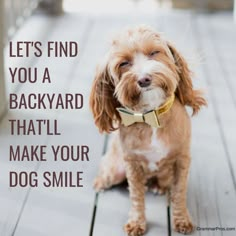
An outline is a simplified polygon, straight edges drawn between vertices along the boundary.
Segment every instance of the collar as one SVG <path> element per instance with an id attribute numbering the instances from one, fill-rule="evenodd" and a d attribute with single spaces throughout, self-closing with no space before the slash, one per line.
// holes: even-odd
<path id="1" fill-rule="evenodd" d="M 142 122 L 142 123 L 146 123 L 153 127 L 160 128 L 161 126 L 159 119 L 159 116 L 169 111 L 173 104 L 175 99 L 175 95 L 173 93 L 166 101 L 164 104 L 156 109 L 154 109 L 144 113 L 139 113 L 133 112 L 125 108 L 117 108 L 118 111 L 121 117 L 122 122 L 125 126 L 129 126 L 135 123 Z"/>

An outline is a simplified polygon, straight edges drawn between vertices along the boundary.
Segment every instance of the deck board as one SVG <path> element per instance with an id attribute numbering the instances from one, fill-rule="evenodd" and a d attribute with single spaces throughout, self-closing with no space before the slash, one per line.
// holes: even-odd
<path id="1" fill-rule="evenodd" d="M 118 236 L 125 235 L 123 228 L 124 224 L 127 222 L 130 205 L 128 190 L 126 187 L 122 186 L 123 187 L 117 187 L 99 194 L 98 205 L 95 224 L 94 229 L 94 236 L 111 235 Z M 147 193 L 145 198 L 146 208 L 147 228 L 147 232 L 145 235 L 149 236 L 156 235 L 167 235 L 167 215 L 166 200 L 165 196 L 155 196 L 151 193 Z"/>
<path id="2" fill-rule="evenodd" d="M 64 139 L 58 140 L 54 139 L 53 144 L 67 144 L 74 145 L 82 143 L 86 143 L 91 146 L 96 138 L 97 147 L 93 149 L 90 155 L 91 161 L 88 163 L 75 163 L 71 162 L 67 163 L 61 162 L 54 163 L 50 162 L 41 165 L 38 172 L 51 171 L 83 171 L 84 173 L 83 188 L 68 189 L 64 188 L 49 189 L 41 188 L 33 189 L 30 194 L 19 224 L 15 235 L 24 235 L 24 231 L 21 230 L 27 227 L 34 227 L 34 231 L 43 231 L 44 235 L 50 234 L 51 235 L 66 235 L 69 231 L 71 235 L 77 235 L 78 231 L 83 235 L 88 235 L 92 215 L 94 200 L 94 192 L 92 188 L 92 182 L 94 169 L 96 169 L 102 147 L 103 138 L 93 134 L 93 139 L 88 133 L 95 133 L 94 130 L 86 126 L 86 133 L 81 134 L 82 140 L 76 135 L 69 135 L 76 130 L 81 133 L 82 127 L 78 126 L 75 130 L 75 125 L 67 126 L 63 127 L 69 132 L 67 134 L 69 138 L 65 141 Z M 53 217 L 53 222 L 48 226 L 48 219 Z"/>
<path id="3" fill-rule="evenodd" d="M 1 200 L 0 205 L 2 210 L 0 216 L 1 220 L 0 229 L 0 235 L 11 235 L 14 230 L 26 196 L 28 191 L 27 187 L 26 189 L 17 188 L 8 188 L 9 171 L 28 171 L 36 165 L 33 163 L 20 163 L 22 162 L 15 163 L 11 163 L 8 158 L 9 154 L 9 145 L 12 144 L 24 145 L 26 143 L 32 145 L 36 142 L 30 137 L 26 137 L 25 136 L 23 140 L 20 136 L 15 136 L 13 137 L 9 135 L 9 124 L 8 119 L 18 117 L 20 117 L 20 113 L 15 112 L 14 114 L 13 112 L 8 114 L 8 115 L 1 124 L 1 138 L 0 136 L 1 147 L 0 151 L 2 159 L 1 160 L 1 176 L 2 174 L 1 183 L 1 197 L 7 200 L 4 202 L 12 202 L 6 205 Z M 42 136 L 37 139 L 38 145 L 43 145 L 46 138 Z M 31 118 L 35 117 L 31 115 Z M 24 116 L 25 119 L 28 116 Z"/>
<path id="4" fill-rule="evenodd" d="M 9 190 L 5 186 L 3 195 L 7 202 L 12 200 L 13 204 L 8 204 L 7 212 L 6 216 L 2 213 L 1 235 L 25 235 L 30 232 L 34 235 L 52 235 L 70 231 L 71 235 L 76 235 L 79 230 L 84 235 L 89 233 L 91 216 L 94 202 L 92 185 L 91 182 L 93 178 L 93 173 L 92 169 L 96 168 L 103 145 L 103 137 L 100 136 L 94 126 L 91 126 L 92 118 L 87 109 L 85 111 L 77 112 L 72 112 L 52 111 L 47 113 L 47 118 L 52 119 L 57 119 L 63 135 L 58 137 L 51 137 L 39 136 L 33 139 L 32 136 L 24 138 L 11 137 L 10 135 L 4 137 L 6 147 L 15 139 L 15 144 L 21 140 L 20 144 L 40 144 L 40 139 L 42 144 L 53 145 L 68 144 L 73 145 L 86 144 L 92 147 L 96 139 L 97 146 L 91 150 L 90 163 L 76 163 L 70 162 L 66 163 L 49 161 L 45 163 L 31 163 L 27 169 L 38 171 L 39 174 L 47 170 L 68 170 L 72 171 L 81 170 L 85 172 L 84 188 L 75 190 L 47 189 L 43 188 L 33 189 L 23 189 Z M 40 69 L 42 69 L 50 64 L 49 68 L 51 75 L 53 81 L 51 85 L 41 86 L 37 86 L 29 84 L 18 85 L 17 92 L 22 93 L 52 92 L 59 93 L 64 93 L 68 92 L 68 81 L 72 80 L 71 72 L 79 63 L 78 59 L 57 59 L 50 61 L 50 59 L 42 58 L 43 59 L 33 61 L 29 66 L 36 66 Z M 72 15 L 66 15 L 60 18 L 55 18 L 51 21 L 55 24 L 50 25 L 51 33 L 47 35 L 43 42 L 57 40 L 76 40 L 80 43 L 81 53 L 84 45 L 81 42 L 86 41 L 88 22 L 87 17 L 82 18 Z M 32 116 L 32 111 L 28 111 L 17 113 L 8 113 L 13 116 L 22 119 L 45 118 L 45 112 L 37 110 Z M 7 158 L 4 159 L 10 168 L 4 168 L 4 173 L 12 168 L 22 170 L 23 166 L 18 163 L 8 163 Z M 77 83 L 75 89 L 79 86 L 80 92 L 88 94 L 88 86 L 85 82 L 81 86 Z M 71 27 L 74 21 L 78 22 L 77 26 L 81 29 L 75 32 Z M 55 223 L 48 226 L 48 217 L 53 218 Z M 76 115 L 77 119 L 73 122 L 70 121 L 70 116 Z M 15 62 L 11 65 L 21 65 L 23 62 Z M 3 155 L 7 157 L 7 148 L 5 147 Z M 7 180 L 9 177 L 4 175 L 3 179 Z M 6 226 L 3 222 L 11 222 Z M 11 89 L 16 92 L 16 87 Z M 64 220 L 68 225 L 63 224 Z M 80 59 L 83 61 L 82 54 Z M 5 129 L 8 131 L 8 125 Z M 89 83 L 93 82 L 90 79 Z M 62 228 L 58 227 L 59 224 Z"/>
<path id="5" fill-rule="evenodd" d="M 54 118 L 57 118 L 63 132 L 62 136 L 53 137 L 49 140 L 49 144 L 56 145 L 62 145 L 66 144 L 71 145 L 85 144 L 92 147 L 90 157 L 91 159 L 89 163 L 59 162 L 55 163 L 51 161 L 41 164 L 38 170 L 39 172 L 48 171 L 82 171 L 84 172 L 84 187 L 79 189 L 57 189 L 49 191 L 39 187 L 37 190 L 32 190 L 17 228 L 15 235 L 25 235 L 25 230 L 27 226 L 36 232 L 40 232 L 44 235 L 69 235 L 77 235 L 79 231 L 83 236 L 89 233 L 94 203 L 94 192 L 92 188 L 93 170 L 97 168 L 97 163 L 101 154 L 103 146 L 103 137 L 100 136 L 94 126 L 91 126 L 92 119 L 87 109 L 79 111 L 69 111 L 65 112 L 60 110 L 56 113 Z M 63 68 L 57 70 L 59 62 L 55 60 L 52 70 L 56 80 L 60 76 L 58 75 L 63 74 L 63 80 L 58 82 L 56 86 L 45 88 L 49 91 L 52 89 L 63 94 L 64 93 L 73 92 L 69 89 L 74 78 L 73 73 L 75 67 L 79 66 L 83 68 L 84 60 L 89 56 L 89 52 L 83 54 L 88 33 L 87 28 L 90 21 L 85 22 L 83 21 L 79 23 L 80 30 L 75 34 L 71 28 L 71 23 L 78 19 L 67 16 L 63 23 L 63 27 L 60 26 L 60 30 L 54 30 L 55 33 L 51 36 L 51 40 L 67 40 L 76 39 L 80 44 L 81 49 L 80 60 L 76 59 L 72 60 L 70 58 L 66 64 L 62 58 L 58 61 L 63 64 Z M 80 92 L 88 94 L 90 86 L 87 84 L 93 82 L 90 80 L 86 83 L 75 83 L 73 86 L 74 92 Z M 52 223 L 48 225 L 48 218 L 54 218 Z M 43 201 L 41 206 L 35 205 L 39 201 Z M 42 62 L 46 65 L 50 60 Z M 45 197 L 41 200 L 40 193 Z M 96 147 L 93 146 L 96 139 Z M 38 217 L 42 218 L 40 222 Z M 74 121 L 71 117 L 75 117 Z M 82 76 L 79 73 L 78 77 Z"/>
<path id="6" fill-rule="evenodd" d="M 218 31 L 216 31 L 216 25 L 212 24 L 212 20 L 210 24 L 203 24 L 202 19 L 199 19 L 199 30 L 201 30 L 202 38 L 202 45 L 204 48 L 208 48 L 208 56 L 209 58 L 208 63 L 205 64 L 205 72 L 207 81 L 207 85 L 210 89 L 210 93 L 213 99 L 213 104 L 217 121 L 218 123 L 221 135 L 222 143 L 224 145 L 225 153 L 231 173 L 232 179 L 234 184 L 234 188 L 236 191 L 236 159 L 235 161 L 236 150 L 233 144 L 236 137 L 236 129 L 235 125 L 236 115 L 236 102 L 235 89 L 236 83 L 232 76 L 230 76 L 227 69 L 226 64 L 236 64 L 236 59 L 231 55 L 236 53 L 236 48 L 232 46 L 235 45 L 236 33 L 227 35 L 227 33 L 224 37 L 224 42 L 227 46 L 227 54 L 230 59 L 222 58 L 225 54 L 222 49 L 218 53 L 218 48 L 222 48 L 222 32 L 224 32 L 224 26 L 221 24 L 218 25 Z M 229 23 L 226 21 L 224 25 Z M 220 93 L 224 96 L 219 96 Z M 205 22 L 206 20 L 204 17 L 203 19 Z"/>
<path id="7" fill-rule="evenodd" d="M 217 60 L 217 50 L 213 49 L 213 43 L 210 36 L 209 16 L 195 17 L 192 23 L 193 27 L 192 37 L 189 38 L 187 45 L 197 51 L 204 52 L 207 56 L 202 64 L 198 66 L 198 75 L 200 79 L 197 84 L 207 89 L 208 104 L 208 108 L 203 111 L 196 119 L 193 119 L 193 126 L 192 161 L 190 175 L 188 195 L 188 205 L 197 226 L 202 227 L 234 227 L 236 215 L 234 209 L 236 206 L 235 200 L 236 196 L 234 186 L 234 176 L 233 176 L 235 165 L 233 162 L 229 163 L 234 156 L 232 152 L 234 148 L 230 140 L 235 140 L 236 136 L 233 132 L 234 126 L 231 121 L 235 118 L 236 111 L 230 98 L 230 91 L 225 80 L 230 78 L 225 78 L 221 70 L 222 65 Z M 235 231 L 221 231 L 196 231 L 193 235 L 234 235 Z M 224 140 L 226 135 L 229 140 Z M 218 95 L 223 93 L 223 97 Z M 171 235 L 180 235 L 174 233 Z M 223 114 L 220 110 L 224 110 Z M 202 36 L 197 38 L 200 34 Z"/>

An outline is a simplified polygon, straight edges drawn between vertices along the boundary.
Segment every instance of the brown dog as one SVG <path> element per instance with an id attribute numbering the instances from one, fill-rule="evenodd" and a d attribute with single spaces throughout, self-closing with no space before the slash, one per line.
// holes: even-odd
<path id="1" fill-rule="evenodd" d="M 156 176 L 159 190 L 163 194 L 166 190 L 171 189 L 172 212 L 175 230 L 182 233 L 189 233 L 193 231 L 193 226 L 186 205 L 187 180 L 190 163 L 191 126 L 189 117 L 184 106 L 190 106 L 193 110 L 193 114 L 197 113 L 202 105 L 207 105 L 199 90 L 194 90 L 191 79 L 191 74 L 186 61 L 173 45 L 162 38 L 158 33 L 146 26 L 139 26 L 125 31 L 113 40 L 110 50 L 103 65 L 98 68 L 91 92 L 90 103 L 96 124 L 101 132 L 108 132 L 115 131 L 109 148 L 102 161 L 99 174 L 95 181 L 95 189 L 98 191 L 119 183 L 127 178 L 129 186 L 130 196 L 132 203 L 128 222 L 125 226 L 126 233 L 133 236 L 141 235 L 145 232 L 146 226 L 144 196 L 145 198 L 145 184 L 149 178 Z"/>

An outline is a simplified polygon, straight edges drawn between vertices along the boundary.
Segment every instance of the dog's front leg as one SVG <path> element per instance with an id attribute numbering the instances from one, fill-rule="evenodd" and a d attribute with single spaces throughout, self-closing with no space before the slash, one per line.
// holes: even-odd
<path id="1" fill-rule="evenodd" d="M 190 159 L 188 156 L 184 156 L 180 158 L 179 157 L 176 163 L 175 170 L 174 182 L 171 191 L 172 212 L 174 227 L 175 231 L 180 232 L 178 233 L 188 234 L 192 232 L 194 228 L 189 215 L 186 203 L 187 183 L 189 167 L 190 165 Z"/>
<path id="2" fill-rule="evenodd" d="M 124 226 L 125 230 L 129 236 L 136 236 L 143 235 L 146 229 L 145 207 L 145 177 L 143 168 L 140 163 L 140 161 L 137 161 L 127 160 L 125 164 L 126 168 L 127 180 L 128 180 L 129 188 L 131 203 L 131 210 L 130 208 L 128 223 Z"/>

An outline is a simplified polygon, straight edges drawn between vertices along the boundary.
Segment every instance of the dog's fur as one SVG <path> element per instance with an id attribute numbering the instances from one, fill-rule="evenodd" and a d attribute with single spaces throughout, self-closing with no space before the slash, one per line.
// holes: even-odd
<path id="1" fill-rule="evenodd" d="M 109 148 L 102 161 L 99 174 L 95 181 L 95 189 L 98 191 L 119 183 L 127 178 L 129 187 L 131 202 L 131 208 L 128 222 L 125 226 L 126 234 L 134 236 L 144 234 L 146 226 L 144 196 L 145 192 L 145 184 L 149 178 L 153 177 L 157 178 L 157 184 L 159 192 L 163 193 L 170 188 L 172 207 L 173 221 L 175 230 L 182 233 L 189 233 L 193 231 L 193 226 L 186 205 L 187 178 L 190 164 L 190 151 L 191 129 L 190 120 L 184 105 L 190 106 L 193 110 L 193 114 L 197 113 L 202 106 L 207 104 L 199 90 L 194 90 L 191 79 L 191 73 L 186 61 L 173 45 L 164 39 L 151 28 L 144 26 L 139 26 L 126 30 L 114 39 L 105 61 L 97 70 L 90 97 L 90 104 L 96 124 L 101 132 L 108 132 L 115 131 Z M 160 116 L 161 128 L 156 129 L 144 123 L 136 123 L 128 127 L 123 126 L 116 107 L 126 107 L 137 112 L 145 112 L 158 107 L 164 103 L 174 92 L 176 97 L 173 105 L 168 112 Z M 138 83 L 141 78 L 151 78 L 151 85 L 147 87 L 140 87 Z"/>

